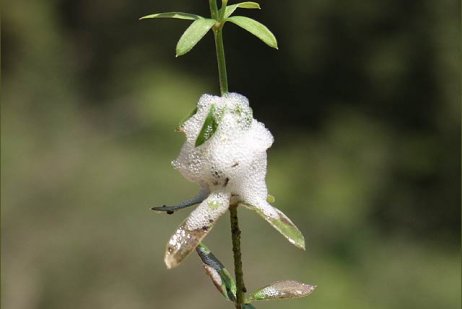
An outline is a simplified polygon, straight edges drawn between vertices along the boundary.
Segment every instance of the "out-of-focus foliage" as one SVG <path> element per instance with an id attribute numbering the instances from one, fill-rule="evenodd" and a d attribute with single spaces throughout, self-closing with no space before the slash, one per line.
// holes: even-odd
<path id="1" fill-rule="evenodd" d="M 258 119 L 266 123 L 277 139 L 269 154 L 268 186 L 277 199 L 275 205 L 290 216 L 308 238 L 306 254 L 290 246 L 266 224 L 242 208 L 243 252 L 247 288 L 251 291 L 270 282 L 291 278 L 319 286 L 309 298 L 284 303 L 284 308 L 420 308 L 460 308 L 460 149 L 459 54 L 458 2 L 454 0 L 432 1 L 321 1 L 292 0 L 262 2 L 263 11 L 246 10 L 243 14 L 260 20 L 278 36 L 280 50 L 275 52 L 234 27 L 227 27 L 224 34 L 229 70 L 230 90 L 246 94 Z M 186 26 L 180 21 L 138 22 L 138 17 L 150 12 L 170 10 L 207 14 L 207 1 L 9 1 L 3 3 L 2 52 L 2 309 L 42 308 L 217 308 L 223 302 L 203 273 L 198 257 L 191 256 L 180 269 L 167 272 L 162 261 L 164 245 L 173 227 L 179 224 L 188 212 L 165 217 L 152 214 L 148 208 L 189 198 L 198 189 L 183 180 L 168 164 L 177 154 L 184 137 L 173 132 L 179 121 L 189 113 L 203 92 L 218 93 L 218 86 L 212 39 L 209 35 L 185 57 L 174 59 L 175 42 Z M 206 242 L 226 265 L 232 265 L 228 220 L 222 218 Z M 279 303 L 263 303 L 258 307 L 281 308 Z"/>

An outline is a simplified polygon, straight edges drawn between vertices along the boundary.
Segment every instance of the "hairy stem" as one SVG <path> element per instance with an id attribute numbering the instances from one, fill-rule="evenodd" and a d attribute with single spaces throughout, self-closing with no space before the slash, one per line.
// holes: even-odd
<path id="1" fill-rule="evenodd" d="M 241 232 L 239 226 L 237 211 L 237 204 L 229 206 L 230 215 L 232 238 L 233 251 L 234 263 L 234 268 L 236 283 L 236 296 L 235 309 L 241 309 L 244 302 L 244 297 L 246 290 L 244 282 L 242 266 L 242 261 L 240 244 L 240 240 Z"/>

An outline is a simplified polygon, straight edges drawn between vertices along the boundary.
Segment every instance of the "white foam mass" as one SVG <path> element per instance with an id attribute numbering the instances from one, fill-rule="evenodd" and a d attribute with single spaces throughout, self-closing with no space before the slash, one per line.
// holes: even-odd
<path id="1" fill-rule="evenodd" d="M 265 181 L 267 162 L 266 150 L 273 144 L 273 137 L 269 131 L 264 125 L 253 118 L 252 110 L 246 97 L 236 93 L 230 93 L 221 97 L 209 95 L 202 95 L 197 105 L 197 111 L 178 129 L 186 134 L 186 140 L 177 159 L 172 162 L 173 166 L 180 171 L 183 176 L 193 182 L 198 183 L 201 187 L 201 192 L 196 197 L 181 204 L 185 205 L 202 201 L 198 207 L 188 216 L 168 242 L 165 258 L 165 262 L 168 268 L 176 267 L 187 256 L 192 252 L 213 227 L 215 223 L 227 210 L 230 205 L 242 205 L 254 210 L 292 243 L 303 250 L 305 246 L 303 235 L 287 216 L 267 202 L 268 193 Z M 207 136 L 201 133 L 203 128 L 209 130 Z M 213 117 L 208 116 L 213 113 Z"/>
<path id="2" fill-rule="evenodd" d="M 264 125 L 253 118 L 252 110 L 246 97 L 236 93 L 228 93 L 221 97 L 204 94 L 197 103 L 197 112 L 186 121 L 179 129 L 186 134 L 186 140 L 177 159 L 172 162 L 173 166 L 180 171 L 183 176 L 191 181 L 199 184 L 203 187 L 207 187 L 211 192 L 216 191 L 228 192 L 236 202 L 241 201 L 249 202 L 266 200 L 267 192 L 265 181 L 267 161 L 266 150 L 273 144 L 273 137 L 269 131 Z M 209 139 L 199 146 L 195 146 L 196 140 L 213 105 L 213 113 L 218 122 L 218 127 L 216 131 Z"/>

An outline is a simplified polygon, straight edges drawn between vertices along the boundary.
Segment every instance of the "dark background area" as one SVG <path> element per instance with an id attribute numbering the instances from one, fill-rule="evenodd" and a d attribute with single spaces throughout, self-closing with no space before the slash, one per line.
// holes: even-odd
<path id="1" fill-rule="evenodd" d="M 268 188 L 276 198 L 276 206 L 293 219 L 307 237 L 308 252 L 296 251 L 252 213 L 241 210 L 246 281 L 250 291 L 275 280 L 296 279 L 320 286 L 310 298 L 290 302 L 256 304 L 266 308 L 460 308 L 460 3 L 456 1 L 309 1 L 264 1 L 261 11 L 241 10 L 236 13 L 259 19 L 278 37 L 279 51 L 273 50 L 231 23 L 224 30 L 230 89 L 248 96 L 256 118 L 269 128 L 277 140 L 269 151 Z M 136 20 L 141 16 L 154 12 L 183 11 L 208 15 L 208 1 L 88 1 L 47 1 L 32 2 L 10 1 L 3 4 L 2 63 L 2 308 L 215 308 L 223 302 L 202 272 L 198 258 L 192 257 L 178 269 L 166 271 L 162 259 L 165 242 L 189 211 L 162 218 L 151 213 L 148 207 L 189 198 L 197 190 L 170 167 L 170 161 L 175 158 L 184 139 L 172 130 L 189 113 L 202 93 L 219 93 L 213 37 L 209 33 L 189 54 L 175 59 L 174 46 L 189 22 L 177 20 Z M 227 218 L 221 220 L 206 242 L 231 270 L 231 246 Z"/>

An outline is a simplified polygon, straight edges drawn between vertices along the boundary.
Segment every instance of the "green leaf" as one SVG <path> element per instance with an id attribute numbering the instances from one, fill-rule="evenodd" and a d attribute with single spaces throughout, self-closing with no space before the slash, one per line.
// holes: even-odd
<path id="1" fill-rule="evenodd" d="M 189 26 L 180 38 L 177 44 L 176 49 L 176 55 L 177 57 L 185 54 L 191 50 L 204 36 L 214 25 L 217 21 L 213 19 L 197 19 Z"/>
<path id="2" fill-rule="evenodd" d="M 187 117 L 186 117 L 181 121 L 176 129 L 177 132 L 181 132 L 182 131 L 182 127 L 187 120 L 188 120 L 197 113 L 198 108 L 196 106 L 188 115 Z"/>
<path id="3" fill-rule="evenodd" d="M 206 118 L 199 134 L 197 138 L 195 143 L 195 147 L 197 147 L 201 145 L 213 136 L 213 135 L 216 131 L 218 127 L 218 121 L 215 114 L 215 105 L 212 105 Z"/>
<path id="4" fill-rule="evenodd" d="M 316 286 L 306 284 L 291 280 L 286 280 L 273 283 L 269 285 L 258 290 L 250 295 L 246 300 L 247 302 L 254 301 L 266 300 L 279 299 L 283 299 L 298 298 L 307 296 L 311 294 L 314 290 Z"/>
<path id="5" fill-rule="evenodd" d="M 256 309 L 254 306 L 248 303 L 247 304 L 243 304 L 242 307 L 242 309 Z"/>
<path id="6" fill-rule="evenodd" d="M 269 46 L 273 48 L 278 49 L 276 37 L 273 34 L 266 26 L 255 20 L 244 16 L 233 16 L 226 19 L 226 20 L 235 24 L 251 33 L 257 37 Z"/>
<path id="7" fill-rule="evenodd" d="M 225 298 L 229 300 L 234 302 L 236 299 L 236 285 L 233 279 L 230 274 L 224 266 L 211 252 L 204 244 L 200 243 L 196 248 L 196 251 L 201 259 L 203 263 L 205 270 L 209 276 L 216 287 Z"/>
<path id="8" fill-rule="evenodd" d="M 295 246 L 301 249 L 305 250 L 305 243 L 304 236 L 293 222 L 282 212 L 278 209 L 272 206 L 265 201 L 263 201 L 257 205 L 253 205 L 246 203 L 240 203 L 245 207 L 255 211 L 279 232 L 291 243 Z"/>
<path id="9" fill-rule="evenodd" d="M 225 18 L 227 18 L 231 16 L 237 8 L 252 9 L 261 9 L 260 5 L 258 3 L 254 2 L 243 2 L 239 3 L 227 6 L 225 10 L 224 17 Z"/>
<path id="10" fill-rule="evenodd" d="M 188 20 L 192 20 L 205 19 L 201 16 L 197 15 L 188 13 L 180 12 L 166 12 L 164 13 L 159 13 L 147 15 L 140 18 L 140 20 L 146 19 L 165 18 L 179 19 Z"/>
<path id="11" fill-rule="evenodd" d="M 295 225 L 286 217 L 281 217 L 283 218 L 275 219 L 270 219 L 269 221 L 271 225 L 283 235 L 294 245 L 299 248 L 304 250 L 305 248 L 305 243 L 303 235 Z"/>

